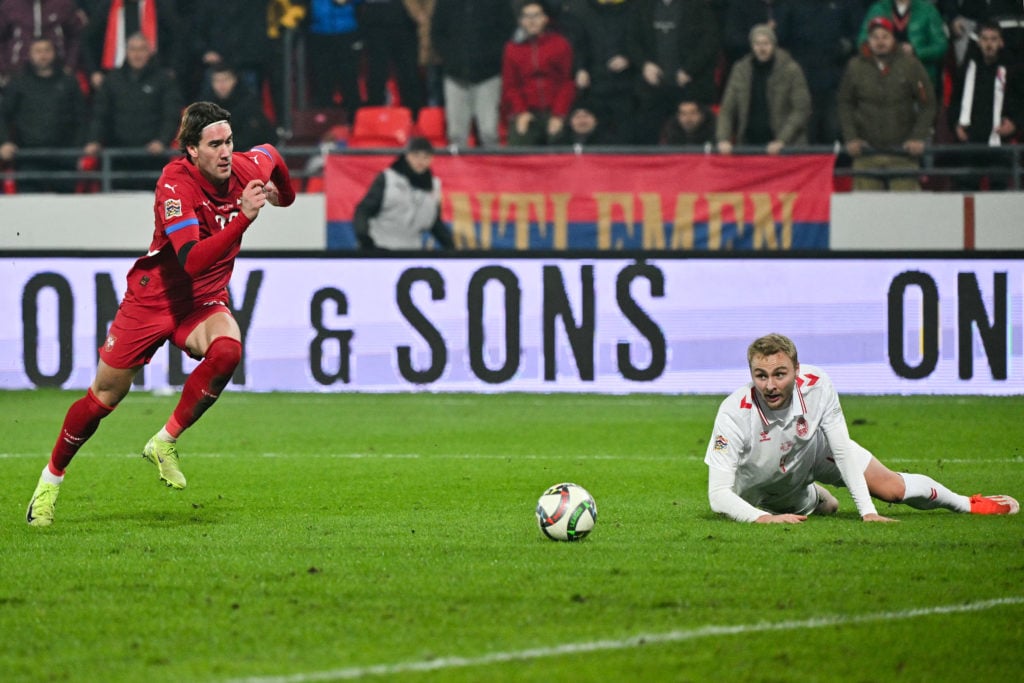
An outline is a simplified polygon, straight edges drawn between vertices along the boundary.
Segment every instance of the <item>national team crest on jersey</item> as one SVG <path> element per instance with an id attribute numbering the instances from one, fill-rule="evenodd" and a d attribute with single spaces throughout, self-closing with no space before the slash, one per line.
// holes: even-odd
<path id="1" fill-rule="evenodd" d="M 715 439 L 713 447 L 715 451 L 723 451 L 727 449 L 729 443 L 727 438 L 722 435 L 717 435 Z"/>
<path id="2" fill-rule="evenodd" d="M 176 217 L 181 217 L 183 214 L 181 200 L 179 199 L 167 199 L 164 203 L 164 219 L 169 220 Z"/>
<path id="3" fill-rule="evenodd" d="M 802 415 L 797 419 L 796 426 L 796 432 L 799 437 L 803 437 L 807 436 L 808 432 L 808 424 L 806 420 Z"/>

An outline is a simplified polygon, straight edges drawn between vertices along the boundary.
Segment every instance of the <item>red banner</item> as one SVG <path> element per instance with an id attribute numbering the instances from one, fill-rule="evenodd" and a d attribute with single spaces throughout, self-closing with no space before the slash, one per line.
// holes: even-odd
<path id="1" fill-rule="evenodd" d="M 457 246 L 466 249 L 589 249 L 760 250 L 827 249 L 834 157 L 830 155 L 770 156 L 569 154 L 491 155 L 452 156 L 437 154 L 432 169 L 442 182 L 444 219 L 452 226 Z M 336 248 L 354 246 L 351 224 L 354 209 L 377 173 L 393 161 L 393 156 L 354 154 L 329 155 L 325 171 L 329 246 Z"/>

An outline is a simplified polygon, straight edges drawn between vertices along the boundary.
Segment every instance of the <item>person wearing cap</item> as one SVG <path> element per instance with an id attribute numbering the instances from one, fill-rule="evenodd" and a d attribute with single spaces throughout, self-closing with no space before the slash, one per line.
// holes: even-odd
<path id="1" fill-rule="evenodd" d="M 718 117 L 716 135 L 719 153 L 730 154 L 734 144 L 763 147 L 768 154 L 778 154 L 785 145 L 807 145 L 807 125 L 811 110 L 811 97 L 802 69 L 788 52 L 777 47 L 775 32 L 769 24 L 757 24 L 750 30 L 749 37 L 751 52 L 736 63 L 730 72 Z"/>
<path id="2" fill-rule="evenodd" d="M 356 207 L 353 221 L 357 239 L 362 249 L 417 250 L 424 248 L 427 232 L 431 234 L 436 245 L 445 249 L 455 248 L 452 234 L 441 218 L 441 182 L 431 171 L 434 151 L 429 141 L 422 137 L 413 137 L 405 150 L 391 165 L 376 176 L 367 192 Z"/>
<path id="3" fill-rule="evenodd" d="M 851 58 L 841 82 L 837 100 L 840 126 L 846 150 L 853 159 L 854 190 L 889 190 L 912 191 L 921 189 L 916 174 L 910 172 L 919 169 L 918 158 L 923 154 L 926 141 L 931 134 L 937 108 L 932 85 L 924 68 L 918 58 L 897 48 L 892 21 L 884 17 L 877 17 L 871 21 L 867 44 L 860 54 Z M 873 175 L 876 171 L 897 171 L 891 176 Z"/>
<path id="4" fill-rule="evenodd" d="M 891 23 L 894 36 L 899 50 L 920 60 L 929 76 L 933 89 L 941 91 L 941 75 L 942 65 L 947 53 L 948 39 L 944 21 L 934 2 L 927 0 L 877 0 L 867 8 L 862 22 L 858 42 L 862 45 L 868 38 L 872 21 L 877 18 L 885 18 Z"/>

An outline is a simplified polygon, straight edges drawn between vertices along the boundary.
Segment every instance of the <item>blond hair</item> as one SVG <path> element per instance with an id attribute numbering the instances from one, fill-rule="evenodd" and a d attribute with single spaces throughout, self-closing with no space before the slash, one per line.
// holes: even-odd
<path id="1" fill-rule="evenodd" d="M 781 352 L 790 358 L 795 366 L 799 366 L 797 350 L 796 346 L 792 340 L 782 334 L 772 333 L 754 340 L 747 349 L 748 366 L 756 356 L 771 356 Z"/>

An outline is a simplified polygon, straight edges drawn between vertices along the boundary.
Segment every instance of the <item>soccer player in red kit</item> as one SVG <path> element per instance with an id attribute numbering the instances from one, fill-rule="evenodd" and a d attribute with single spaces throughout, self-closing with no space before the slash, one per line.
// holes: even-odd
<path id="1" fill-rule="evenodd" d="M 155 229 L 149 252 L 135 262 L 127 277 L 127 291 L 99 353 L 98 369 L 87 394 L 69 407 L 60 434 L 28 506 L 27 521 L 32 526 L 47 526 L 53 523 L 55 504 L 65 470 L 74 456 L 129 391 L 134 377 L 168 339 L 195 359 L 202 359 L 184 385 L 180 400 L 164 427 L 146 443 L 142 456 L 158 467 L 160 479 L 174 489 L 185 489 L 186 480 L 180 469 L 176 441 L 182 432 L 198 420 L 224 389 L 242 357 L 241 332 L 229 309 L 227 288 L 243 235 L 267 202 L 277 206 L 288 206 L 296 199 L 288 170 L 278 151 L 268 143 L 246 152 L 234 152 L 229 111 L 209 102 L 194 102 L 184 110 L 177 139 L 184 155 L 166 165 L 157 183 L 155 199 Z"/>

